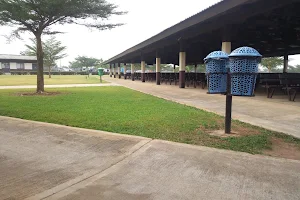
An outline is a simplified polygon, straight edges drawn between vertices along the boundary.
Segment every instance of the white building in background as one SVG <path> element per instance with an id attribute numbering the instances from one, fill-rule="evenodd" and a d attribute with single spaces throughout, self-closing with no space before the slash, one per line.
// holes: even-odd
<path id="1" fill-rule="evenodd" d="M 0 54 L 0 73 L 1 71 L 4 73 L 9 73 L 15 71 L 36 71 L 37 69 L 37 60 L 36 56 L 30 56 L 14 55 L 10 55 Z"/>

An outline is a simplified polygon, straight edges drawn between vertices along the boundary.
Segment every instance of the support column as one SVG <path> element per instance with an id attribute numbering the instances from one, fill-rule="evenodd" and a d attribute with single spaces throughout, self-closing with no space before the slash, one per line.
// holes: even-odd
<path id="1" fill-rule="evenodd" d="M 127 71 L 126 67 L 127 69 L 126 64 L 125 62 L 124 65 L 124 78 L 126 81 L 127 77 L 127 72 L 125 71 Z"/>
<path id="2" fill-rule="evenodd" d="M 134 75 L 134 64 L 131 64 L 131 78 L 133 82 L 135 80 Z"/>
<path id="3" fill-rule="evenodd" d="M 111 78 L 112 76 L 112 64 L 110 64 L 110 74 L 109 74 Z"/>
<path id="4" fill-rule="evenodd" d="M 285 54 L 284 57 L 284 64 L 283 73 L 287 73 L 288 71 L 288 54 Z"/>
<path id="5" fill-rule="evenodd" d="M 181 88 L 185 88 L 185 76 L 186 60 L 186 52 L 180 52 L 179 55 L 179 87 Z"/>
<path id="6" fill-rule="evenodd" d="M 115 79 L 116 77 L 116 64 L 114 64 L 113 67 L 113 75 Z"/>
<path id="7" fill-rule="evenodd" d="M 222 42 L 222 51 L 228 54 L 232 53 L 231 52 L 231 42 Z"/>
<path id="8" fill-rule="evenodd" d="M 231 86 L 231 80 L 230 69 L 228 69 L 227 78 L 227 87 L 226 102 L 226 106 L 225 123 L 225 132 L 226 134 L 230 134 L 231 133 L 231 129 L 232 111 L 232 103 Z M 231 42 L 223 42 L 222 45 L 222 51 L 227 53 L 228 54 L 232 53 L 231 52 Z"/>
<path id="9" fill-rule="evenodd" d="M 159 85 L 161 84 L 161 58 L 156 58 L 156 84 Z"/>
<path id="10" fill-rule="evenodd" d="M 141 81 L 144 82 L 145 82 L 145 64 L 146 66 L 145 61 L 141 61 Z"/>
<path id="11" fill-rule="evenodd" d="M 121 79 L 121 71 L 120 68 L 121 70 L 121 65 L 122 64 L 118 63 L 118 78 Z"/>
<path id="12" fill-rule="evenodd" d="M 197 63 L 195 63 L 194 66 L 194 72 L 195 74 L 193 82 L 194 88 L 197 88 Z M 203 87 L 203 83 L 201 83 L 202 85 L 202 89 Z"/>

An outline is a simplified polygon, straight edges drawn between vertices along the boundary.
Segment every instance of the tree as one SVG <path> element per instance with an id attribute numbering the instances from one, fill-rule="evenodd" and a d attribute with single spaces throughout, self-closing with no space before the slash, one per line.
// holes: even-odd
<path id="1" fill-rule="evenodd" d="M 37 83 L 37 93 L 44 93 L 43 61 L 44 55 L 42 41 L 42 35 L 46 34 L 53 35 L 61 32 L 50 29 L 55 24 L 72 24 L 81 25 L 90 28 L 94 28 L 100 30 L 111 29 L 123 24 L 106 24 L 102 21 L 106 20 L 113 15 L 120 15 L 125 13 L 116 11 L 117 7 L 116 5 L 109 3 L 105 0 L 30 0 L 0 0 L 0 25 L 14 26 L 17 28 L 12 32 L 11 36 L 20 37 L 20 33 L 27 31 L 31 32 L 35 36 L 37 43 L 37 58 L 38 62 Z"/>
<path id="2" fill-rule="evenodd" d="M 288 72 L 291 73 L 300 73 L 300 65 L 295 65 L 297 66 L 288 66 Z"/>
<path id="3" fill-rule="evenodd" d="M 206 68 L 205 64 L 197 64 L 196 72 L 195 69 L 195 65 L 187 65 L 186 68 L 186 72 L 190 73 L 188 72 L 204 73 L 206 72 Z"/>
<path id="4" fill-rule="evenodd" d="M 204 73 L 206 73 L 206 65 L 205 64 L 201 64 L 197 66 L 197 72 Z"/>
<path id="5" fill-rule="evenodd" d="M 281 57 L 272 57 L 268 58 L 263 58 L 261 64 L 263 67 L 267 68 L 269 73 L 274 72 L 275 69 L 279 66 L 283 65 L 284 59 Z"/>
<path id="6" fill-rule="evenodd" d="M 193 71 L 194 66 L 188 65 L 185 67 L 186 72 L 189 73 Z"/>
<path id="7" fill-rule="evenodd" d="M 134 66 L 134 70 L 137 71 L 141 70 L 141 64 L 139 63 L 135 63 Z"/>
<path id="8" fill-rule="evenodd" d="M 44 50 L 43 66 L 48 67 L 49 74 L 49 78 L 51 78 L 51 73 L 52 67 L 56 65 L 56 61 L 63 58 L 67 56 L 64 52 L 66 50 L 66 46 L 63 46 L 61 42 L 56 40 L 55 37 L 52 36 L 51 38 L 42 43 Z M 23 55 L 28 55 L 32 56 L 37 55 L 37 43 L 36 39 L 31 39 L 31 42 L 32 44 L 25 45 L 27 49 L 23 52 L 20 53 Z"/>
<path id="9" fill-rule="evenodd" d="M 172 64 L 161 64 L 161 71 L 164 72 L 174 72 L 174 65 Z M 177 69 L 178 68 L 175 68 L 175 72 Z"/>
<path id="10" fill-rule="evenodd" d="M 80 69 L 84 67 L 93 67 L 101 65 L 102 62 L 103 64 L 103 60 L 101 59 L 99 59 L 91 57 L 82 56 L 78 56 L 74 59 L 76 60 L 72 62 L 70 62 L 70 68 L 76 69 Z"/>

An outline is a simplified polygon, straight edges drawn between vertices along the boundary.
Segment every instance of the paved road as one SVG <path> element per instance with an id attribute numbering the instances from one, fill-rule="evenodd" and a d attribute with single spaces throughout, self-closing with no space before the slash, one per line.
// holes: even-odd
<path id="1" fill-rule="evenodd" d="M 255 98 L 243 97 L 233 97 L 233 118 L 241 121 L 276 131 L 285 133 L 300 138 L 300 101 L 294 102 L 288 101 L 287 96 L 283 96 L 278 94 L 274 95 L 273 99 L 267 99 L 265 93 L 258 93 Z M 203 90 L 198 88 L 196 89 L 192 87 L 184 89 L 179 89 L 178 86 L 161 84 L 163 85 L 157 86 L 154 82 L 148 83 L 143 83 L 140 81 L 135 81 L 120 79 L 116 79 L 105 76 L 104 80 L 114 83 L 145 93 L 169 100 L 195 107 L 222 115 L 225 115 L 225 95 L 210 95 L 206 94 L 207 90 Z"/>
<path id="2" fill-rule="evenodd" d="M 95 131 L 21 120 L 4 117 L 0 117 L 0 199 L 20 199 L 35 200 L 39 199 L 86 200 L 106 199 L 121 200 L 153 200 L 220 199 L 246 200 L 250 199 L 295 200 L 300 200 L 300 161 L 272 158 L 209 148 L 168 142 L 138 137 L 114 134 L 99 131 Z"/>
<path id="3" fill-rule="evenodd" d="M 103 84 L 70 84 L 52 85 L 45 85 L 45 88 L 66 88 L 83 87 L 102 87 L 115 86 L 119 86 L 118 84 L 112 83 L 107 83 Z M 0 86 L 0 89 L 35 89 L 36 87 L 36 85 L 23 85 L 19 86 Z"/>

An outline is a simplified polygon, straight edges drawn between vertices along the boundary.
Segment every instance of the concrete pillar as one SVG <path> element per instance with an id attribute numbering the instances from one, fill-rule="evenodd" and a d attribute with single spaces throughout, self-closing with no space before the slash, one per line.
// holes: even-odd
<path id="1" fill-rule="evenodd" d="M 161 84 L 161 58 L 156 58 L 156 84 L 159 85 Z"/>
<path id="2" fill-rule="evenodd" d="M 179 55 L 179 87 L 181 88 L 185 88 L 185 76 L 186 60 L 186 52 L 180 52 Z"/>
<path id="3" fill-rule="evenodd" d="M 121 71 L 120 68 L 121 70 L 121 65 L 122 64 L 118 63 L 118 78 L 121 79 Z"/>
<path id="4" fill-rule="evenodd" d="M 115 79 L 116 77 L 116 64 L 114 64 L 113 67 L 113 75 Z"/>
<path id="5" fill-rule="evenodd" d="M 127 70 L 126 63 L 124 63 L 124 78 L 126 81 L 127 77 L 127 71 L 126 73 Z"/>
<path id="6" fill-rule="evenodd" d="M 112 76 L 112 64 L 110 64 L 110 74 L 109 74 L 111 78 Z"/>
<path id="7" fill-rule="evenodd" d="M 231 42 L 222 42 L 222 51 L 228 54 L 232 53 L 231 52 Z"/>
<path id="8" fill-rule="evenodd" d="M 145 68 L 146 64 L 145 61 L 141 61 L 141 81 L 144 82 L 145 82 Z"/>
<path id="9" fill-rule="evenodd" d="M 284 57 L 284 64 L 283 73 L 287 73 L 288 71 L 288 54 L 285 54 Z"/>
<path id="10" fill-rule="evenodd" d="M 131 76 L 133 82 L 135 80 L 134 75 L 134 64 L 131 64 Z"/>

